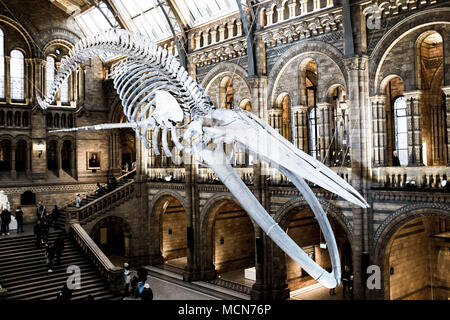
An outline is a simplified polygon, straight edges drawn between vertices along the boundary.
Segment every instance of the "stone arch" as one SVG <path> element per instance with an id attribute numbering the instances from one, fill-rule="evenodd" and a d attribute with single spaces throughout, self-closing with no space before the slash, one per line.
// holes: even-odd
<path id="1" fill-rule="evenodd" d="M 299 43 L 293 46 L 279 57 L 269 73 L 268 80 L 268 86 L 267 90 L 268 94 L 268 100 L 267 102 L 268 106 L 273 106 L 275 101 L 277 83 L 291 62 L 298 58 L 307 59 L 312 54 L 325 58 L 335 65 L 340 72 L 339 79 L 340 84 L 347 88 L 348 76 L 346 67 L 344 63 L 344 57 L 341 51 L 340 51 L 335 47 L 322 41 L 314 40 L 307 40 L 309 41 Z M 321 86 L 328 87 L 336 81 L 336 77 L 334 77 L 331 84 L 329 81 L 322 82 Z M 319 101 L 326 99 L 326 90 L 320 91 L 323 95 L 319 97 Z M 320 62 L 315 61 L 319 69 L 320 67 Z"/>
<path id="2" fill-rule="evenodd" d="M 397 210 L 386 219 L 378 228 L 374 236 L 374 250 L 374 256 L 378 261 L 382 261 L 382 257 L 389 241 L 393 234 L 403 225 L 407 222 L 418 217 L 429 216 L 433 216 L 450 217 L 450 205 L 445 203 L 434 202 L 432 203 L 420 203 L 407 205 Z"/>
<path id="3" fill-rule="evenodd" d="M 289 212 L 292 212 L 293 209 L 300 209 L 309 208 L 308 204 L 302 197 L 298 197 L 287 202 L 281 207 L 277 211 L 274 216 L 274 220 L 283 228 L 287 228 L 288 222 L 292 217 L 289 216 Z M 324 209 L 326 213 L 333 217 L 338 224 L 342 227 L 350 241 L 353 237 L 353 228 L 351 223 L 349 219 L 342 213 L 340 209 L 324 199 L 318 198 L 319 203 L 321 204 Z"/>
<path id="4" fill-rule="evenodd" d="M 202 85 L 205 89 L 205 90 L 217 107 L 220 107 L 222 104 L 220 99 L 221 95 L 220 88 L 220 83 L 224 77 L 229 77 L 231 80 L 234 88 L 236 88 L 233 92 L 233 105 L 238 107 L 241 100 L 246 98 L 251 100 L 252 96 L 251 86 L 248 81 L 248 74 L 243 68 L 233 63 L 223 62 L 211 69 L 207 74 L 202 81 Z"/>
<path id="5" fill-rule="evenodd" d="M 133 232 L 131 227 L 128 221 L 121 217 L 113 215 L 104 217 L 100 217 L 93 222 L 88 225 L 85 225 L 86 231 L 92 239 L 99 230 L 102 224 L 109 223 L 109 222 L 113 223 L 117 223 L 121 228 L 123 232 L 124 236 L 124 250 L 125 256 L 129 256 L 132 251 L 132 244 L 131 240 L 133 237 Z"/>
<path id="6" fill-rule="evenodd" d="M 0 15 L 0 21 L 7 24 L 17 30 L 22 36 L 27 44 L 28 50 L 28 55 L 35 56 L 36 56 L 37 52 L 37 49 L 34 43 L 33 39 L 28 31 L 22 25 L 22 24 L 17 21 L 16 20 L 4 15 Z"/>
<path id="7" fill-rule="evenodd" d="M 272 255 L 272 267 L 273 272 L 272 277 L 272 288 L 284 289 L 287 285 L 287 277 L 288 273 L 287 263 L 284 252 L 273 242 L 271 247 Z M 306 201 L 301 197 L 290 200 L 277 210 L 273 218 L 279 225 L 282 229 L 286 231 L 292 219 L 296 216 L 299 211 L 310 208 Z M 344 233 L 351 247 L 353 235 L 353 229 L 350 222 L 342 213 L 338 208 L 324 199 L 318 198 L 319 201 L 324 209 L 328 213 L 344 232 Z"/>
<path id="8" fill-rule="evenodd" d="M 389 258 L 391 251 L 388 244 L 392 244 L 395 234 L 409 222 L 419 218 L 425 218 L 440 217 L 450 219 L 450 205 L 443 203 L 419 203 L 417 204 L 407 205 L 397 210 L 384 221 L 382 225 L 381 224 L 375 233 L 373 251 L 374 263 L 381 266 L 382 270 L 381 274 L 382 288 L 379 292 L 374 293 L 374 297 L 388 299 L 390 292 L 390 282 L 386 277 L 388 270 L 386 270 L 389 266 Z"/>
<path id="9" fill-rule="evenodd" d="M 228 62 L 222 62 L 213 68 L 206 74 L 201 83 L 202 87 L 205 88 L 205 91 L 208 91 L 210 85 L 212 84 L 213 80 L 221 75 L 232 74 L 231 78 L 234 78 L 234 74 L 235 74 L 244 80 L 247 87 L 250 92 L 250 86 L 247 80 L 248 78 L 248 74 L 246 70 L 240 66 L 236 64 Z"/>
<path id="10" fill-rule="evenodd" d="M 201 267 L 204 272 L 210 272 L 212 268 L 215 271 L 213 264 L 214 245 L 213 236 L 213 228 L 216 218 L 218 212 L 220 208 L 220 203 L 232 202 L 240 206 L 239 202 L 229 193 L 222 192 L 215 195 L 209 199 L 205 204 L 201 210 L 200 219 L 200 234 L 201 232 L 200 240 L 201 244 L 200 247 L 204 249 L 201 259 Z M 254 231 L 256 231 L 257 226 L 255 222 L 254 222 L 249 215 L 250 220 L 252 223 Z"/>
<path id="11" fill-rule="evenodd" d="M 380 79 L 385 77 L 381 73 L 382 66 L 392 48 L 407 35 L 419 29 L 426 28 L 433 31 L 435 27 L 439 25 L 450 24 L 450 8 L 441 7 L 420 11 L 409 16 L 399 22 L 388 30 L 379 41 L 370 55 L 369 72 L 369 89 L 370 95 L 380 94 Z M 414 82 L 410 85 L 413 89 L 416 85 L 414 76 Z M 450 79 L 445 79 L 445 85 L 449 85 Z M 421 21 L 421 25 L 417 25 L 417 21 Z M 397 71 L 393 73 L 403 74 Z M 409 86 L 406 90 L 410 90 Z"/>
<path id="12" fill-rule="evenodd" d="M 183 196 L 176 191 L 168 190 L 162 190 L 153 196 L 148 210 L 150 219 L 149 220 L 149 231 L 153 240 L 151 242 L 150 246 L 150 250 L 151 254 L 161 256 L 161 249 L 160 251 L 161 244 L 160 231 L 161 217 L 162 207 L 165 201 L 169 198 L 174 198 L 186 209 L 186 203 Z"/>

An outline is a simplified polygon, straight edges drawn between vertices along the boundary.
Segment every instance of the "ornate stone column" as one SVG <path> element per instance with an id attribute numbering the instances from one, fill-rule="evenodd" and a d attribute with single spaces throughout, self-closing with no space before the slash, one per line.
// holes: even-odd
<path id="1" fill-rule="evenodd" d="M 62 145 L 59 141 L 57 144 L 56 152 L 57 168 L 57 176 L 60 177 L 63 175 L 62 162 Z M 72 163 L 71 164 L 72 166 Z"/>
<path id="2" fill-rule="evenodd" d="M 292 125 L 294 128 L 294 142 L 295 146 L 307 153 L 308 153 L 308 130 L 307 107 L 303 105 L 299 105 L 301 106 L 296 106 L 292 107 L 293 122 Z"/>
<path id="3" fill-rule="evenodd" d="M 319 145 L 320 151 L 319 149 L 320 158 L 322 161 L 325 159 L 324 163 L 328 166 L 330 166 L 330 156 L 331 150 L 329 150 L 330 146 L 331 138 L 331 112 L 332 104 L 326 102 L 322 103 L 318 103 L 317 108 L 318 116 L 317 114 L 318 128 L 319 128 L 318 133 Z"/>
<path id="4" fill-rule="evenodd" d="M 5 75 L 5 95 L 7 102 L 7 103 L 11 104 L 11 95 L 10 76 L 10 56 L 5 56 L 5 71 L 4 69 Z"/>
<path id="5" fill-rule="evenodd" d="M 273 24 L 273 15 L 274 11 L 272 10 L 270 10 L 266 12 L 266 18 L 267 16 L 266 22 L 267 20 L 267 26 L 269 26 Z"/>
<path id="6" fill-rule="evenodd" d="M 29 179 L 31 179 L 31 157 L 31 151 L 32 147 L 31 142 L 27 142 L 26 146 L 25 165 L 26 174 Z"/>
<path id="7" fill-rule="evenodd" d="M 307 6 L 307 0 L 300 0 L 301 11 L 301 15 L 304 15 L 308 13 Z"/>
<path id="8" fill-rule="evenodd" d="M 292 3 L 288 4 L 289 10 L 289 17 L 290 19 L 295 17 L 295 9 L 297 5 L 296 0 L 293 0 Z"/>
<path id="9" fill-rule="evenodd" d="M 413 91 L 409 92 L 405 92 L 404 95 L 407 101 L 408 111 L 408 132 L 409 166 L 418 166 L 423 164 L 422 151 L 422 128 L 421 109 L 420 105 L 421 93 L 420 91 Z"/>
<path id="10" fill-rule="evenodd" d="M 445 120 L 446 130 L 445 134 L 446 142 L 445 140 L 446 146 L 446 154 L 447 158 L 446 160 L 447 166 L 450 166 L 450 87 L 444 87 L 442 89 L 445 95 L 445 105 L 446 109 Z"/>
<path id="11" fill-rule="evenodd" d="M 16 165 L 16 144 L 14 141 L 11 145 L 11 152 L 10 156 L 11 162 L 11 179 L 15 180 L 17 178 Z"/>
<path id="12" fill-rule="evenodd" d="M 387 133 L 386 128 L 386 112 L 385 107 L 386 95 L 376 95 L 378 96 L 370 97 L 372 113 L 373 151 L 373 167 L 380 167 L 385 166 L 387 161 L 386 136 Z"/>

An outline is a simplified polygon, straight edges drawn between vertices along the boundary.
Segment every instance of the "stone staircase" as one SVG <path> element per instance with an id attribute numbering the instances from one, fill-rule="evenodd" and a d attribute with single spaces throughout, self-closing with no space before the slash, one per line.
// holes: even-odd
<path id="1" fill-rule="evenodd" d="M 46 260 L 43 248 L 35 248 L 35 237 L 32 235 L 0 238 L 0 276 L 2 281 L 2 285 L 7 291 L 5 299 L 30 300 L 34 299 L 47 300 L 55 300 L 70 274 L 66 273 L 68 265 L 77 265 L 81 270 L 81 289 L 74 290 L 72 300 L 86 299 L 90 294 L 95 300 L 110 299 L 118 299 L 110 290 L 107 282 L 103 276 L 101 276 L 98 270 L 92 261 L 75 240 L 72 235 L 65 235 L 65 247 L 61 259 L 61 264 L 57 266 L 53 265 L 53 272 L 49 273 L 46 266 Z M 59 232 L 51 232 L 49 238 L 49 242 L 52 243 Z"/>
<path id="2" fill-rule="evenodd" d="M 123 200 L 122 197 L 115 196 L 123 190 L 125 185 L 129 185 L 132 183 L 135 172 L 135 169 L 117 179 L 118 185 L 116 189 L 103 195 L 104 196 L 99 197 L 93 193 L 82 199 L 81 205 L 80 209 L 76 207 L 76 201 L 72 202 L 61 208 L 60 209 L 61 214 L 57 222 L 57 228 L 64 229 L 67 220 L 67 215 L 70 214 L 74 216 L 77 216 L 77 220 L 81 221 L 86 218 L 86 213 L 91 213 L 90 215 L 94 214 L 99 209 L 103 209 L 98 206 L 97 207 L 97 203 L 102 204 L 102 203 L 110 205 L 114 202 L 121 200 Z M 52 208 L 48 208 L 49 212 L 50 213 Z M 115 205 L 119 205 L 119 203 L 114 203 Z M 92 204 L 95 202 L 94 206 Z"/>

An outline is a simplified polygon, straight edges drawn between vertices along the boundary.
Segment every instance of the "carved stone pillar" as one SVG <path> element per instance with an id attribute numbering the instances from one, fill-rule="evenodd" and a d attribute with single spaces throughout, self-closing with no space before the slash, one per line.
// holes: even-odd
<path id="1" fill-rule="evenodd" d="M 32 147 L 31 142 L 29 144 L 27 141 L 26 147 L 25 164 L 25 166 L 26 174 L 29 179 L 31 179 L 31 166 L 30 168 L 31 162 L 31 151 Z"/>
<path id="2" fill-rule="evenodd" d="M 276 9 L 277 11 L 277 22 L 279 22 L 283 21 L 283 13 L 284 9 L 285 8 L 281 7 Z"/>
<path id="3" fill-rule="evenodd" d="M 236 35 L 233 34 L 234 25 L 231 23 L 227 25 L 228 32 L 228 36 L 227 39 L 231 38 Z"/>
<path id="4" fill-rule="evenodd" d="M 319 145 L 320 151 L 319 149 L 320 158 L 322 161 L 325 159 L 324 163 L 328 166 L 330 165 L 330 146 L 332 133 L 331 127 L 332 121 L 331 117 L 332 113 L 332 105 L 326 102 L 324 103 L 317 103 L 317 109 L 318 113 L 317 118 L 319 131 L 318 137 L 319 141 Z"/>
<path id="5" fill-rule="evenodd" d="M 17 178 L 16 165 L 16 145 L 14 142 L 11 146 L 11 152 L 10 156 L 11 162 L 11 179 L 15 180 Z"/>
<path id="6" fill-rule="evenodd" d="M 58 142 L 57 145 L 56 151 L 57 169 L 57 176 L 60 177 L 63 175 L 62 164 L 62 144 Z"/>
<path id="7" fill-rule="evenodd" d="M 200 44 L 201 36 L 202 35 L 198 34 L 195 36 L 195 49 L 196 49 L 200 48 Z"/>
<path id="8" fill-rule="evenodd" d="M 236 36 L 241 36 L 243 34 L 242 31 L 242 23 L 240 20 L 236 22 L 237 28 L 237 32 Z"/>
<path id="9" fill-rule="evenodd" d="M 289 10 L 289 17 L 290 19 L 295 17 L 296 16 L 295 12 L 296 4 L 297 6 L 296 0 L 294 0 L 292 3 L 288 4 Z"/>
<path id="10" fill-rule="evenodd" d="M 273 15 L 274 11 L 272 10 L 268 11 L 266 13 L 267 20 L 266 18 L 267 24 L 267 26 L 269 26 L 273 24 Z"/>
<path id="11" fill-rule="evenodd" d="M 70 162 L 71 174 L 73 178 L 77 179 L 77 166 L 76 162 L 77 156 L 77 150 L 75 142 L 72 145 L 72 153 L 70 158 Z"/>
<path id="12" fill-rule="evenodd" d="M 203 38 L 203 45 L 204 47 L 209 45 L 208 39 L 209 33 L 208 35 L 207 31 L 204 31 L 202 36 Z"/>
<path id="13" fill-rule="evenodd" d="M 422 148 L 422 128 L 421 109 L 420 105 L 421 93 L 420 91 L 413 91 L 411 92 L 405 92 L 404 95 L 407 101 L 408 111 L 408 133 L 409 165 L 414 166 L 423 165 Z"/>
<path id="14" fill-rule="evenodd" d="M 225 27 L 222 25 L 219 29 L 219 38 L 220 40 L 218 41 L 222 41 L 225 40 Z"/>
<path id="15" fill-rule="evenodd" d="M 295 146 L 307 153 L 308 153 L 308 127 L 307 110 L 306 106 L 301 105 L 292 107 L 292 115 L 293 121 L 292 125 L 294 128 L 294 142 Z"/>
<path id="16" fill-rule="evenodd" d="M 211 33 L 211 44 L 217 43 L 216 42 L 217 31 L 216 30 L 212 30 Z"/>
<path id="17" fill-rule="evenodd" d="M 445 135 L 446 140 L 445 142 L 446 144 L 447 166 L 450 166 L 450 87 L 446 87 L 442 89 L 445 95 L 445 105 L 446 109 L 445 120 L 445 126 L 446 130 Z"/>
<path id="18" fill-rule="evenodd" d="M 307 0 L 300 0 L 301 11 L 301 15 L 303 15 L 307 14 L 308 10 L 307 9 Z"/>
<path id="19" fill-rule="evenodd" d="M 371 102 L 372 113 L 372 117 L 373 147 L 373 167 L 381 167 L 386 165 L 387 158 L 386 139 L 386 126 L 386 114 L 385 105 L 386 97 L 383 95 L 379 95 L 370 98 Z"/>

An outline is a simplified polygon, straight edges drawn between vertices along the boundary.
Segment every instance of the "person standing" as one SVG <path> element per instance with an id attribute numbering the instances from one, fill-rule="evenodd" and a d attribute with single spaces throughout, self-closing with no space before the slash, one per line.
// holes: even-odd
<path id="1" fill-rule="evenodd" d="M 36 212 L 37 219 L 39 220 L 43 220 L 45 218 L 46 214 L 46 209 L 42 202 L 39 202 Z"/>
<path id="2" fill-rule="evenodd" d="M 349 291 L 350 299 L 353 300 L 354 300 L 354 284 L 353 286 L 354 280 L 354 275 L 352 274 L 349 279 Z"/>
<path id="3" fill-rule="evenodd" d="M 41 223 L 41 233 L 42 241 L 45 243 L 49 242 L 48 241 L 49 231 L 49 226 L 47 221 L 45 220 L 44 219 Z"/>
<path id="4" fill-rule="evenodd" d="M 9 235 L 9 224 L 11 220 L 11 215 L 8 209 L 6 208 L 4 208 L 1 212 L 1 235 Z"/>
<path id="5" fill-rule="evenodd" d="M 79 208 L 81 207 L 81 201 L 82 203 L 81 197 L 79 193 L 77 193 L 76 196 L 76 207 Z"/>
<path id="6" fill-rule="evenodd" d="M 393 152 L 393 166 L 401 166 L 400 161 L 398 156 L 398 152 L 396 150 L 394 151 Z"/>
<path id="7" fill-rule="evenodd" d="M 53 266 L 54 250 L 53 246 L 47 243 L 46 245 L 46 249 L 45 253 L 47 266 L 48 272 L 51 273 L 53 272 L 52 267 Z"/>
<path id="8" fill-rule="evenodd" d="M 23 227 L 23 211 L 21 209 L 21 205 L 17 206 L 15 213 L 15 217 L 17 222 L 17 233 L 21 232 L 22 233 L 24 232 Z"/>
<path id="9" fill-rule="evenodd" d="M 147 283 L 145 283 L 141 295 L 141 301 L 149 301 L 153 300 L 153 294 L 152 289 L 151 289 L 149 284 Z"/>
<path id="10" fill-rule="evenodd" d="M 344 267 L 344 271 L 342 274 L 342 278 L 341 278 L 343 286 L 343 296 L 345 300 L 346 295 L 346 291 L 348 290 L 350 278 L 350 270 L 348 266 L 347 265 Z"/>
<path id="11" fill-rule="evenodd" d="M 51 213 L 52 223 L 55 229 L 57 226 L 57 220 L 58 220 L 60 216 L 60 212 L 57 206 L 58 205 L 55 205 Z"/>
<path id="12" fill-rule="evenodd" d="M 129 269 L 129 265 L 128 263 L 124 263 L 124 282 L 125 284 L 124 293 L 123 297 L 127 297 L 129 293 L 129 289 L 131 280 L 131 273 Z"/>
<path id="13" fill-rule="evenodd" d="M 56 258 L 56 262 L 59 266 L 63 248 L 64 250 L 64 240 L 63 235 L 64 234 L 60 233 L 55 240 L 54 245 L 54 250 Z"/>
<path id="14" fill-rule="evenodd" d="M 36 236 L 36 240 L 35 244 L 37 248 L 39 248 L 41 244 L 42 231 L 41 228 L 41 221 L 39 220 L 37 220 L 35 225 L 34 228 L 34 235 Z"/>

